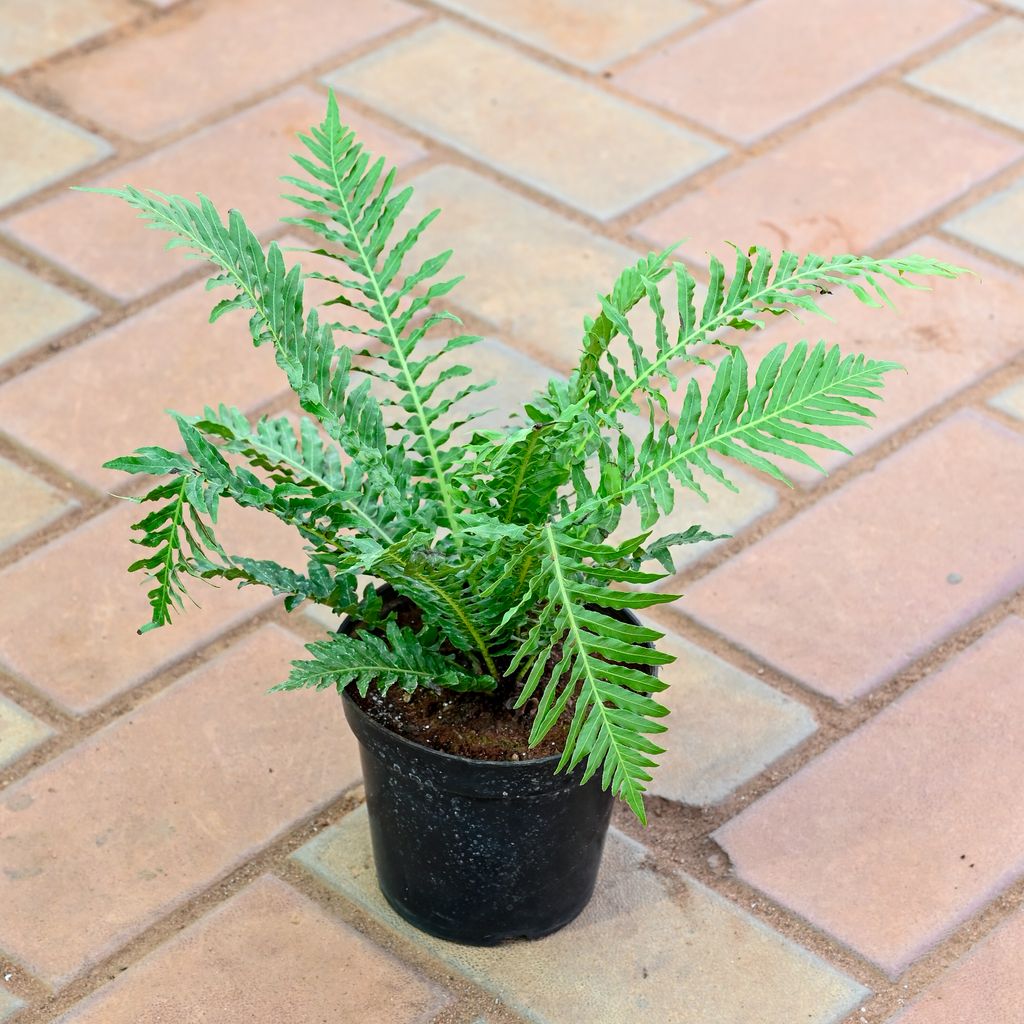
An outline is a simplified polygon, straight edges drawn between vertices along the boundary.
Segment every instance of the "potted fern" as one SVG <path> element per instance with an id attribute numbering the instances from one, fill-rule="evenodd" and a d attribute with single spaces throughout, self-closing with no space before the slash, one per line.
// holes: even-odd
<path id="1" fill-rule="evenodd" d="M 395 228 L 410 196 L 342 123 L 332 95 L 324 122 L 302 138 L 291 223 L 322 240 L 309 249 L 337 262 L 337 275 L 319 275 L 335 290 L 330 323 L 304 299 L 304 274 L 274 243 L 265 249 L 234 209 L 224 221 L 212 204 L 125 187 L 111 191 L 216 269 L 210 284 L 231 293 L 212 308 L 211 320 L 243 309 L 255 345 L 270 344 L 308 419 L 264 418 L 255 423 L 227 406 L 176 417 L 184 453 L 150 446 L 107 463 L 109 468 L 158 478 L 137 500 L 153 509 L 134 526 L 147 553 L 130 568 L 151 576 L 149 629 L 170 623 L 191 578 L 268 587 L 291 609 L 316 601 L 344 617 L 344 628 L 313 643 L 277 689 L 337 689 L 361 747 L 375 859 L 382 892 L 401 915 L 432 934 L 475 944 L 550 933 L 576 916 L 591 896 L 614 795 L 645 822 L 643 792 L 660 749 L 651 737 L 663 731 L 657 668 L 673 659 L 656 648 L 660 632 L 637 621 L 636 611 L 677 599 L 653 587 L 673 573 L 673 549 L 709 538 L 699 526 L 664 536 L 656 528 L 681 493 L 705 498 L 703 480 L 730 487 L 729 465 L 744 464 L 783 480 L 782 459 L 816 466 L 808 448 L 843 449 L 822 430 L 863 424 L 893 364 L 841 352 L 823 342 L 774 347 L 752 374 L 737 341 L 769 315 L 819 313 L 818 294 L 845 287 L 870 306 L 887 303 L 886 286 L 912 284 L 907 275 L 957 276 L 960 269 L 918 256 L 883 259 L 738 250 L 731 278 L 716 258 L 700 304 L 696 280 L 669 250 L 644 257 L 623 272 L 583 325 L 579 365 L 569 380 L 554 379 L 499 430 L 478 427 L 463 400 L 488 382 L 450 383 L 470 374 L 455 351 L 480 339 L 451 331 L 460 321 L 437 304 L 459 281 L 441 277 L 450 252 L 413 262 L 410 255 L 438 211 L 402 230 Z M 300 532 L 309 558 L 304 572 L 223 550 L 215 531 L 221 501 L 264 510 Z M 641 534 L 613 542 L 624 508 L 638 505 Z M 653 338 L 635 336 L 629 313 L 642 303 L 654 314 Z M 662 287 L 675 287 L 680 317 L 670 330 L 662 300 Z M 681 413 L 671 416 L 665 391 L 683 385 Z M 714 375 L 706 394 L 689 372 L 699 364 Z"/>

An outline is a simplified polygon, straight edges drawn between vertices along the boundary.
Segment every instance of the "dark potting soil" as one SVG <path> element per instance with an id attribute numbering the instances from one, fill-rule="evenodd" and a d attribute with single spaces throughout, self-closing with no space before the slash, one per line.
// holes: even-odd
<path id="1" fill-rule="evenodd" d="M 541 694 L 548 677 L 546 671 L 535 693 L 520 709 L 513 708 L 522 689 L 513 676 L 501 679 L 493 693 L 458 693 L 449 689 L 420 686 L 410 695 L 395 684 L 385 695 L 372 688 L 364 699 L 353 689 L 349 692 L 357 706 L 372 718 L 393 732 L 433 749 L 478 760 L 504 761 L 534 759 L 561 753 L 575 711 L 575 699 L 571 699 L 559 720 L 540 744 L 530 749 L 529 738 Z M 395 606 L 399 623 L 419 628 L 419 611 L 400 598 Z M 459 651 L 447 651 L 456 662 L 460 662 Z"/>

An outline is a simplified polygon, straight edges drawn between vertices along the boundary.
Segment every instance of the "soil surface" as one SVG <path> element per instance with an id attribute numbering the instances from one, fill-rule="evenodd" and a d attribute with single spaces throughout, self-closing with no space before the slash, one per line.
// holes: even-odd
<path id="1" fill-rule="evenodd" d="M 385 695 L 372 688 L 364 699 L 353 689 L 349 691 L 356 705 L 372 718 L 393 732 L 433 749 L 474 759 L 496 761 L 531 760 L 561 753 L 575 709 L 575 699 L 570 699 L 563 714 L 541 743 L 531 749 L 529 739 L 541 694 L 549 676 L 546 670 L 534 695 L 518 710 L 514 706 L 523 688 L 514 676 L 502 678 L 493 693 L 459 693 L 449 689 L 420 686 L 411 695 L 395 685 Z M 390 606 L 396 611 L 399 624 L 419 628 L 420 613 L 410 602 L 398 597 Z M 445 652 L 464 668 L 469 669 L 455 648 Z M 552 659 L 552 665 L 559 657 L 557 650 Z"/>

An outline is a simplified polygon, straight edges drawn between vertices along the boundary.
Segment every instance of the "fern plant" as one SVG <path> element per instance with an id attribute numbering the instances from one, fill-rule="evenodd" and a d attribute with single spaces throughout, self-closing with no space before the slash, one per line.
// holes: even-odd
<path id="1" fill-rule="evenodd" d="M 662 634 L 618 614 L 672 601 L 676 596 L 646 587 L 672 575 L 675 548 L 712 537 L 699 527 L 667 535 L 656 532 L 659 520 L 686 491 L 706 500 L 706 483 L 732 488 L 730 466 L 743 464 L 784 481 L 785 460 L 817 467 L 812 449 L 847 450 L 825 430 L 865 424 L 893 363 L 845 353 L 823 342 L 776 346 L 752 372 L 737 342 L 772 316 L 822 314 L 819 295 L 845 288 L 868 306 L 886 305 L 890 285 L 920 287 L 913 276 L 955 277 L 961 269 L 918 256 L 882 259 L 737 249 L 731 273 L 714 257 L 702 303 L 694 277 L 669 249 L 637 259 L 595 302 L 595 316 L 584 320 L 578 369 L 531 398 L 505 430 L 479 428 L 463 399 L 489 386 L 458 361 L 457 350 L 480 339 L 457 332 L 461 321 L 439 303 L 460 281 L 443 273 L 451 252 L 414 260 L 414 249 L 438 211 L 405 228 L 402 214 L 411 196 L 342 122 L 332 95 L 323 123 L 300 138 L 305 150 L 288 182 L 298 215 L 288 220 L 320 240 L 308 250 L 334 261 L 336 274 L 319 274 L 334 290 L 329 322 L 305 300 L 303 270 L 274 243 L 264 248 L 237 210 L 223 218 L 211 203 L 133 188 L 109 190 L 215 270 L 208 287 L 228 292 L 212 309 L 211 320 L 244 310 L 254 345 L 269 345 L 308 418 L 249 418 L 226 406 L 176 417 L 182 451 L 147 446 L 106 464 L 109 468 L 158 478 L 138 500 L 152 510 L 134 526 L 146 554 L 129 568 L 149 574 L 150 628 L 165 626 L 182 606 L 191 580 L 224 580 L 269 587 L 291 610 L 308 600 L 365 624 L 355 635 L 332 634 L 313 644 L 278 689 L 429 687 L 488 692 L 514 677 L 520 706 L 538 696 L 530 743 L 537 743 L 573 708 L 559 770 L 585 765 L 584 780 L 596 775 L 644 821 L 643 792 L 661 749 L 651 737 L 665 730 L 656 693 L 665 687 L 644 668 L 673 660 L 655 646 Z M 300 532 L 309 559 L 303 573 L 223 549 L 215 531 L 221 501 L 264 510 Z M 420 611 L 418 626 L 399 625 L 363 577 L 389 584 Z M 628 506 L 637 505 L 642 533 L 622 542 L 610 540 Z M 643 303 L 653 313 L 653 337 L 637 337 L 630 312 Z M 666 286 L 677 291 L 678 321 L 670 324 L 661 297 Z M 710 370 L 712 383 L 703 390 L 691 372 L 698 365 Z M 682 388 L 680 412 L 673 416 L 665 393 Z"/>

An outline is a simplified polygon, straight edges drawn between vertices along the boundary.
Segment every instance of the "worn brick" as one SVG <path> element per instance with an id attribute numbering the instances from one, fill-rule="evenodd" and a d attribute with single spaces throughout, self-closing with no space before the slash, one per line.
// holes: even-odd
<path id="1" fill-rule="evenodd" d="M 358 1020 L 367 1024 L 426 1024 L 450 999 L 443 991 L 276 878 L 266 875 L 194 924 L 59 1019 L 59 1024 L 161 1024 L 165 1022 L 216 1020 L 218 1024 L 252 1024 L 258 1020 L 278 1024 L 313 1024 L 320 1021 Z"/>
<path id="2" fill-rule="evenodd" d="M 266 689 L 286 675 L 288 660 L 303 653 L 298 640 L 273 625 L 258 632 L 5 791 L 0 806 L 0 826 L 4 855 L 0 894 L 6 911 L 0 929 L 0 945 L 49 982 L 61 984 L 116 949 L 158 918 L 240 864 L 299 819 L 315 811 L 358 777 L 358 758 L 336 698 L 313 692 L 266 695 Z"/>
<path id="3" fill-rule="evenodd" d="M 659 246 L 689 238 L 680 253 L 698 262 L 706 251 L 728 254 L 723 238 L 744 246 L 752 244 L 829 254 L 870 250 L 1024 154 L 1021 145 L 960 115 L 885 87 L 872 91 L 647 219 L 637 229 L 638 236 Z"/>
<path id="4" fill-rule="evenodd" d="M 487 949 L 462 946 L 435 939 L 407 926 L 382 899 L 374 875 L 365 808 L 361 808 L 311 841 L 295 855 L 301 863 L 389 927 L 484 988 L 534 1024 L 576 1024 L 581 1020 L 664 1024 L 751 1024 L 784 1024 L 838 1021 L 866 992 L 861 986 L 780 936 L 687 876 L 680 876 L 686 895 L 677 904 L 656 875 L 644 866 L 645 848 L 614 831 L 610 834 L 596 896 L 581 917 L 561 931 L 542 940 Z"/>
<path id="5" fill-rule="evenodd" d="M 23 1001 L 4 989 L 0 987 L 0 1021 L 5 1021 L 9 1019 L 25 1005 Z"/>
<path id="6" fill-rule="evenodd" d="M 977 16 L 983 8 L 963 0 L 907 0 L 895 5 L 886 0 L 861 0 L 853 5 L 845 0 L 827 0 L 809 7 L 803 0 L 767 0 L 749 5 L 729 17 L 721 18 L 674 44 L 661 48 L 615 77 L 626 90 L 743 142 L 752 142 L 820 106 Z"/>
<path id="7" fill-rule="evenodd" d="M 86 53 L 51 68 L 41 78 L 46 88 L 73 109 L 122 134 L 141 140 L 150 140 L 191 125 L 349 49 L 415 19 L 419 14 L 398 0 L 351 0 L 343 5 L 325 5 L 315 0 L 294 0 L 285 6 L 273 0 L 225 0 L 216 4 L 189 7 L 97 51 Z"/>
<path id="8" fill-rule="evenodd" d="M 638 254 L 584 228 L 469 171 L 443 164 L 415 179 L 411 215 L 419 217 L 439 206 L 443 212 L 424 235 L 418 249 L 424 256 L 451 247 L 455 253 L 447 269 L 466 277 L 451 294 L 451 303 L 489 322 L 495 330 L 529 346 L 540 357 L 570 371 L 577 363 L 581 349 L 584 315 L 596 316 L 600 311 L 597 292 L 608 292 L 621 270 L 635 262 Z"/>
<path id="9" fill-rule="evenodd" d="M 0 89 L 0 151 L 6 155 L 0 163 L 0 207 L 53 183 L 102 159 L 111 153 L 111 148 L 104 140 L 5 90 Z"/>
<path id="10" fill-rule="evenodd" d="M 255 587 L 238 590 L 230 583 L 215 589 L 200 581 L 192 581 L 188 589 L 202 608 L 186 605 L 172 625 L 137 637 L 136 629 L 149 618 L 145 581 L 138 574 L 128 575 L 126 567 L 140 555 L 141 549 L 131 543 L 130 525 L 146 513 L 137 506 L 126 504 L 93 520 L 8 567 L 0 575 L 0 663 L 72 711 L 85 712 L 150 676 L 275 602 L 269 591 Z M 268 514 L 225 506 L 220 511 L 217 533 L 228 553 L 273 559 L 300 569 L 304 564 L 298 535 Z"/>
<path id="11" fill-rule="evenodd" d="M 982 114 L 1020 129 L 1024 129 L 1024 23 L 1013 17 L 1006 17 L 907 76 L 910 82 L 928 91 L 968 107 Z"/>
<path id="12" fill-rule="evenodd" d="M 5 767 L 52 734 L 52 729 L 44 723 L 12 701 L 0 695 L 0 768 Z M 2 990 L 0 990 L 0 1012 L 3 1008 Z"/>
<path id="13" fill-rule="evenodd" d="M 5 312 L 0 324 L 0 363 L 83 323 L 94 315 L 95 310 L 84 302 L 6 260 L 0 259 L 0 306 Z"/>
<path id="14" fill-rule="evenodd" d="M 1018 913 L 999 928 L 913 1003 L 908 1010 L 894 1019 L 893 1024 L 969 1024 L 982 1021 L 1013 1022 L 1024 1005 L 1024 973 L 1019 969 L 1024 957 L 1024 914 Z"/>
<path id="15" fill-rule="evenodd" d="M 536 188 L 596 216 L 610 218 L 719 157 L 723 151 L 714 143 L 489 39 L 452 24 L 441 21 L 343 67 L 327 77 L 326 82 Z"/>
<path id="16" fill-rule="evenodd" d="M 528 0 L 515 4 L 504 3 L 499 0 L 440 0 L 443 6 L 571 62 L 592 70 L 598 70 L 616 60 L 626 57 L 663 36 L 688 24 L 702 13 L 701 9 L 689 0 L 653 0 L 641 5 L 625 5 L 612 0 L 555 0 L 551 2 Z"/>
<path id="17" fill-rule="evenodd" d="M 665 722 L 669 731 L 657 741 L 667 752 L 657 758 L 659 765 L 650 788 L 653 794 L 689 804 L 711 804 L 719 802 L 817 729 L 809 709 L 670 631 L 656 646 L 676 656 L 677 661 L 659 669 L 659 677 L 670 686 L 656 698 L 672 712 Z"/>
<path id="18" fill-rule="evenodd" d="M 102 468 L 102 462 L 146 444 L 180 446 L 176 425 L 164 411 L 170 409 L 191 415 L 222 402 L 248 409 L 288 391 L 286 378 L 276 365 L 270 344 L 253 351 L 244 313 L 235 313 L 208 325 L 209 310 L 217 300 L 199 283 L 148 308 L 78 346 L 65 351 L 0 388 L 0 420 L 9 434 L 97 489 L 119 485 L 120 476 Z"/>
<path id="19" fill-rule="evenodd" d="M 281 216 L 302 212 L 282 199 L 281 175 L 298 171 L 288 156 L 303 149 L 295 136 L 323 119 L 324 97 L 304 87 L 297 87 L 157 152 L 126 165 L 90 184 L 102 187 L 116 187 L 125 183 L 190 196 L 200 192 L 210 197 L 224 212 L 230 207 L 242 210 L 250 227 L 260 236 L 272 230 Z M 183 274 L 195 265 L 166 254 L 166 234 L 145 229 L 133 209 L 105 195 L 63 194 L 8 221 L 4 229 L 51 260 L 122 300 L 135 299 Z M 344 115 L 371 152 L 382 152 L 400 165 L 422 156 L 420 147 L 364 117 L 345 111 Z"/>
<path id="20" fill-rule="evenodd" d="M 4 497 L 0 507 L 0 550 L 14 543 L 28 534 L 51 522 L 74 504 L 54 489 L 5 459 L 0 458 L 0 492 Z"/>
<path id="21" fill-rule="evenodd" d="M 1024 437 L 974 413 L 961 413 L 920 437 L 691 586 L 680 608 L 692 617 L 758 654 L 782 671 L 837 700 L 848 701 L 879 685 L 1024 581 L 1024 566 L 1016 556 L 1022 540 L 1019 510 L 1024 499 Z"/>
<path id="22" fill-rule="evenodd" d="M 830 432 L 856 454 L 871 448 L 924 413 L 1001 366 L 1024 348 L 1020 328 L 1020 281 L 997 266 L 966 251 L 933 238 L 923 238 L 907 248 L 911 251 L 968 268 L 974 273 L 952 281 L 941 279 L 925 280 L 931 291 L 889 288 L 895 309 L 871 309 L 844 290 L 820 300 L 833 322 L 781 319 L 742 345 L 752 369 L 773 345 L 823 337 L 846 352 L 861 352 L 872 358 L 899 362 L 907 371 L 887 374 L 882 404 L 872 406 L 876 414 L 869 428 Z M 799 483 L 815 485 L 825 479 L 819 472 L 795 463 L 787 463 L 786 472 Z M 844 453 L 821 450 L 811 454 L 829 472 L 849 459 Z M 978 344 L 978 330 L 984 333 L 984 344 Z"/>
<path id="23" fill-rule="evenodd" d="M 128 0 L 50 0 L 46 3 L 38 3 L 33 0 L 6 0 L 0 10 L 0 72 L 9 73 L 84 41 L 125 22 L 136 16 L 139 12 Z"/>
<path id="24" fill-rule="evenodd" d="M 968 209 L 946 223 L 943 228 L 950 233 L 1024 266 L 1024 179 Z"/>
<path id="25" fill-rule="evenodd" d="M 1024 743 L 1024 689 L 1020 685 L 1020 655 L 1024 645 L 1024 620 L 1011 617 L 966 651 L 715 833 L 741 877 L 874 961 L 894 978 L 1024 871 L 1024 776 L 1018 753 Z"/>
<path id="26" fill-rule="evenodd" d="M 1007 389 L 1001 392 L 990 400 L 991 405 L 1020 420 L 1024 421 L 1024 378 Z"/>

